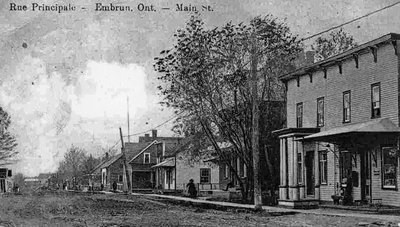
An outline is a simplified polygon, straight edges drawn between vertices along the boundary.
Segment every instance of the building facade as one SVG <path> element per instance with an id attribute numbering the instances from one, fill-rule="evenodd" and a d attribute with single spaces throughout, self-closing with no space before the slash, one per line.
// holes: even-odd
<path id="1" fill-rule="evenodd" d="M 13 186 L 12 174 L 12 170 L 7 168 L 0 168 L 0 194 L 7 192 L 12 192 Z"/>
<path id="2" fill-rule="evenodd" d="M 367 203 L 381 202 L 388 205 L 400 206 L 400 194 L 398 190 L 400 177 L 399 168 L 399 139 L 400 131 L 399 124 L 400 90 L 399 83 L 400 67 L 399 44 L 400 34 L 389 34 L 337 55 L 316 63 L 311 63 L 279 78 L 286 84 L 287 92 L 287 128 L 273 132 L 280 137 L 280 177 L 279 204 L 295 207 L 307 204 L 316 205 L 322 201 L 332 201 L 334 197 L 338 196 L 346 203 L 356 202 Z"/>

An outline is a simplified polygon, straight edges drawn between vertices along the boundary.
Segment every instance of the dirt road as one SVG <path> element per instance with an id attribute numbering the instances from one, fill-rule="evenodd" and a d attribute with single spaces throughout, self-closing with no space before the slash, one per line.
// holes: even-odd
<path id="1" fill-rule="evenodd" d="M 371 219 L 349 218 L 318 215 L 296 214 L 277 216 L 265 213 L 259 214 L 242 212 L 209 210 L 200 208 L 183 206 L 154 201 L 138 196 L 114 195 L 94 194 L 96 195 L 77 194 L 62 192 L 44 193 L 29 195 L 8 195 L 0 197 L 0 226 L 230 226 L 344 226 L 358 226 L 361 222 L 377 224 L 369 226 L 378 226 L 378 224 L 397 226 L 393 223 L 383 222 Z"/>

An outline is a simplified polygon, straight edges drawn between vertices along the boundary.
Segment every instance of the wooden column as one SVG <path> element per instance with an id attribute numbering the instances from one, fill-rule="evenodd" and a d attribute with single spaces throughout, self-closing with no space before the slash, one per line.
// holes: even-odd
<path id="1" fill-rule="evenodd" d="M 293 152 L 292 150 L 293 156 L 293 172 L 292 176 L 293 180 L 292 184 L 290 185 L 292 189 L 292 199 L 295 200 L 299 200 L 299 196 L 298 179 L 298 159 L 297 155 L 298 151 L 298 146 L 299 142 L 295 140 L 294 140 L 295 138 L 293 137 Z"/>
<path id="2" fill-rule="evenodd" d="M 304 188 L 305 182 L 305 158 L 303 146 L 303 142 L 299 142 L 298 145 L 298 150 L 297 152 L 301 154 L 302 168 L 299 170 L 297 171 L 301 171 L 302 181 L 303 182 L 299 182 L 299 199 L 304 199 L 305 197 L 305 186 Z"/>
<path id="3" fill-rule="evenodd" d="M 289 137 L 288 140 L 288 158 L 287 156 L 288 162 L 288 172 L 287 177 L 288 177 L 289 195 L 289 199 L 292 200 L 293 200 L 293 190 L 294 180 L 293 176 L 294 170 L 293 162 L 294 160 L 293 156 L 294 152 L 294 144 L 293 137 Z"/>
<path id="4" fill-rule="evenodd" d="M 287 138 L 281 138 L 280 140 L 281 144 L 280 149 L 281 160 L 280 171 L 280 182 L 281 180 L 280 189 L 280 193 L 279 195 L 281 200 L 286 200 L 287 198 L 287 175 L 286 168 L 287 170 L 286 164 L 287 160 L 286 153 L 287 146 L 286 148 L 286 142 Z"/>
<path id="5" fill-rule="evenodd" d="M 315 186 L 315 192 L 314 190 L 315 195 L 315 199 L 320 199 L 320 192 L 319 175 L 319 157 L 318 153 L 319 149 L 319 146 L 317 142 L 315 142 L 314 160 L 314 174 L 315 180 L 314 178 Z"/>

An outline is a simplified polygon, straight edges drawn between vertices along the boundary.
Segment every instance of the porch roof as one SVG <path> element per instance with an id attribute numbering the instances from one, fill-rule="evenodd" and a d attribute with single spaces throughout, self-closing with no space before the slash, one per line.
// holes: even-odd
<path id="1" fill-rule="evenodd" d="M 152 167 L 152 168 L 165 167 L 175 167 L 175 158 L 173 157 L 169 157 L 171 158 L 168 158 L 161 162 L 153 166 Z"/>
<path id="2" fill-rule="evenodd" d="M 378 119 L 362 123 L 354 124 L 335 128 L 317 133 L 310 135 L 304 137 L 303 140 L 312 140 L 319 141 L 317 140 L 323 141 L 331 139 L 337 137 L 352 134 L 357 134 L 390 133 L 400 133 L 400 128 L 393 123 L 390 119 L 386 118 L 381 118 L 383 119 Z"/>

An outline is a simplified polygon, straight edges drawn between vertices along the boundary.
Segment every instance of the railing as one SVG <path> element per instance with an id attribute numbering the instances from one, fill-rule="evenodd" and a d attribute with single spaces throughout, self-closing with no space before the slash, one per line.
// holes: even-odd
<path id="1" fill-rule="evenodd" d="M 123 191 L 123 184 L 119 183 L 117 183 L 117 190 L 122 191 Z"/>
<path id="2" fill-rule="evenodd" d="M 197 190 L 219 190 L 220 188 L 219 183 L 199 183 L 195 184 Z M 186 190 L 187 183 L 182 183 L 177 185 L 177 189 L 181 189 Z"/>
<path id="3" fill-rule="evenodd" d="M 218 190 L 220 189 L 219 184 L 220 183 L 198 183 L 197 186 L 198 190 Z"/>

